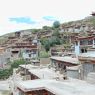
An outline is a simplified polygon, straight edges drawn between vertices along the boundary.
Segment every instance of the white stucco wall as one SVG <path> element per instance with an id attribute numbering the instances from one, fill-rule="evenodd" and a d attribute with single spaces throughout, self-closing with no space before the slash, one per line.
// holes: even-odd
<path id="1" fill-rule="evenodd" d="M 75 54 L 78 55 L 80 54 L 80 42 L 78 42 L 77 46 L 75 43 Z"/>
<path id="2" fill-rule="evenodd" d="M 37 57 L 37 53 L 35 54 L 29 53 L 25 53 L 24 51 L 23 56 L 23 58 L 33 58 Z M 31 54 L 31 57 L 29 57 L 29 54 Z"/>
<path id="3" fill-rule="evenodd" d="M 70 77 L 74 78 L 79 79 L 79 75 L 78 70 L 67 70 L 67 76 Z"/>

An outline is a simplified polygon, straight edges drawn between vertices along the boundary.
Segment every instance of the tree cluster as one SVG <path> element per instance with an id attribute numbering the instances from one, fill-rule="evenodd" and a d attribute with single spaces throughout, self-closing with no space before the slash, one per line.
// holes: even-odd
<path id="1" fill-rule="evenodd" d="M 43 38 L 41 39 L 41 43 L 45 49 L 47 53 L 49 51 L 51 47 L 56 45 L 60 45 L 61 43 L 60 35 L 58 30 L 55 30 L 53 34 L 52 33 L 52 37 L 48 39 L 49 38 Z"/>
<path id="2" fill-rule="evenodd" d="M 13 73 L 13 69 L 15 68 L 18 68 L 20 66 L 18 65 L 25 64 L 25 60 L 23 59 L 19 59 L 21 60 L 16 60 L 12 62 L 10 62 L 11 66 L 9 69 L 1 69 L 0 72 L 0 79 L 5 79 L 9 78 L 9 75 L 10 77 Z"/>

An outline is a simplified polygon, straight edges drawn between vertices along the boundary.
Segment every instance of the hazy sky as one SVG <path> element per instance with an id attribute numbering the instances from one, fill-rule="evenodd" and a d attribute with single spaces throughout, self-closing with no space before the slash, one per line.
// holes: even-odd
<path id="1" fill-rule="evenodd" d="M 54 21 L 59 20 L 61 23 L 74 20 L 83 19 L 85 17 L 90 15 L 92 11 L 95 11 L 95 0 L 0 0 L 0 31 L 0 35 L 2 35 L 9 32 L 13 32 L 17 30 L 33 28 L 38 28 L 45 25 L 52 25 Z"/>

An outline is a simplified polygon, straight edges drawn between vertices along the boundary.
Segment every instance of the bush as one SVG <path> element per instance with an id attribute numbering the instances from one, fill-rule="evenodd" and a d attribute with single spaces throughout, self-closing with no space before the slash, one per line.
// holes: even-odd
<path id="1" fill-rule="evenodd" d="M 14 67 L 15 68 L 18 68 L 20 66 L 18 65 L 24 64 L 25 64 L 25 63 L 24 59 L 19 59 L 21 60 L 16 60 L 13 62 L 9 62 L 11 63 L 11 67 L 8 69 L 1 69 L 0 72 L 0 79 L 6 79 L 10 77 L 8 76 L 11 76 L 13 72 Z"/>
<path id="2" fill-rule="evenodd" d="M 20 66 L 18 65 L 25 64 L 25 60 L 23 59 L 19 59 L 21 60 L 13 60 L 15 61 L 11 64 L 11 68 L 18 68 Z"/>
<path id="3" fill-rule="evenodd" d="M 0 70 L 0 79 L 7 79 L 11 74 L 12 76 L 12 70 L 10 69 L 3 69 L 5 70 Z"/>
<path id="4" fill-rule="evenodd" d="M 40 51 L 40 58 L 48 58 L 49 56 L 49 54 L 45 51 Z"/>

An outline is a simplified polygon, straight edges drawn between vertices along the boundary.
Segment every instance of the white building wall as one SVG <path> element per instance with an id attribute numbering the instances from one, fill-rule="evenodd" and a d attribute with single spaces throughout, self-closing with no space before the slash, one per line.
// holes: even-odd
<path id="1" fill-rule="evenodd" d="M 82 25 L 80 28 L 80 31 L 84 31 L 84 29 Z"/>
<path id="2" fill-rule="evenodd" d="M 63 33 L 64 31 L 64 29 L 62 29 L 58 32 Z"/>
<path id="3" fill-rule="evenodd" d="M 79 44 L 75 44 L 75 54 L 78 55 L 80 54 L 80 42 L 77 43 Z"/>
<path id="4" fill-rule="evenodd" d="M 24 60 L 26 58 L 30 59 L 31 58 L 36 58 L 37 57 L 37 53 L 33 54 L 32 52 L 30 53 L 25 53 L 24 51 L 23 56 Z M 31 55 L 31 56 L 28 55 L 32 54 Z"/>
<path id="5" fill-rule="evenodd" d="M 88 31 L 89 29 L 89 27 L 87 25 L 84 29 L 84 31 Z"/>
<path id="6" fill-rule="evenodd" d="M 73 32 L 74 31 L 72 27 L 70 28 L 68 28 L 68 32 Z"/>
<path id="7" fill-rule="evenodd" d="M 95 48 L 95 46 L 94 43 L 95 45 L 95 40 L 93 38 L 93 48 Z"/>
<path id="8" fill-rule="evenodd" d="M 79 75 L 78 70 L 67 70 L 67 76 L 70 77 L 79 79 Z"/>
<path id="9" fill-rule="evenodd" d="M 76 32 L 80 32 L 80 29 L 75 28 L 74 32 L 75 31 Z"/>
<path id="10" fill-rule="evenodd" d="M 88 51 L 86 52 L 95 54 L 95 51 Z"/>

